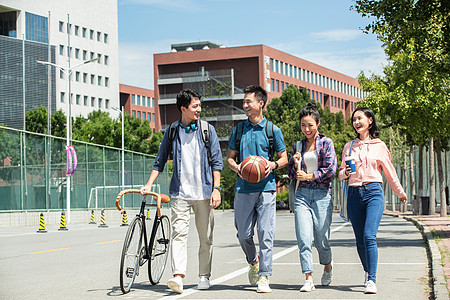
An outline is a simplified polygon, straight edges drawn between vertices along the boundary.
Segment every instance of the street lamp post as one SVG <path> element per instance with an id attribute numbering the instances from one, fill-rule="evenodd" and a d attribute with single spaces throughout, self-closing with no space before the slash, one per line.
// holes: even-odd
<path id="1" fill-rule="evenodd" d="M 122 190 L 126 189 L 125 188 L 125 184 L 124 165 L 124 106 L 122 106 L 120 111 L 116 106 L 111 108 L 114 110 L 122 112 L 121 113 L 121 137 L 121 145 L 122 143 L 121 150 L 121 158 L 122 156 L 121 163 L 122 174 L 121 177 L 121 182 Z"/>
<path id="2" fill-rule="evenodd" d="M 70 145 L 71 135 L 71 130 L 70 121 L 71 117 L 70 112 L 71 99 L 70 94 L 71 93 L 70 88 L 70 77 L 74 69 L 82 65 L 97 61 L 99 58 L 89 60 L 85 61 L 72 67 L 64 67 L 50 62 L 42 61 L 36 61 L 40 64 L 53 66 L 58 68 L 66 75 L 67 81 L 67 106 L 66 129 L 66 142 L 68 146 Z M 70 176 L 67 176 L 66 183 L 66 205 L 67 213 L 66 215 L 67 219 L 67 223 L 70 223 L 70 202 L 71 198 L 70 193 Z"/>

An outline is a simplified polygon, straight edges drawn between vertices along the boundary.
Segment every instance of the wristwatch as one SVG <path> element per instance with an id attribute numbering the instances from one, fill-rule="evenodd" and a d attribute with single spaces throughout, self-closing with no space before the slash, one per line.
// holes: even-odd
<path id="1" fill-rule="evenodd" d="M 213 189 L 218 189 L 220 191 L 223 189 L 219 186 L 214 186 Z"/>
<path id="2" fill-rule="evenodd" d="M 275 161 L 274 160 L 275 165 L 275 169 L 278 169 L 279 166 L 277 162 Z"/>

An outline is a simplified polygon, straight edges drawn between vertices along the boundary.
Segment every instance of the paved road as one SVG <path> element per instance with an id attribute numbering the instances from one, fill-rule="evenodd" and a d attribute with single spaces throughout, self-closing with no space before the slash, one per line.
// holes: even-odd
<path id="1" fill-rule="evenodd" d="M 184 281 L 185 293 L 178 295 L 171 293 L 164 284 L 171 275 L 169 264 L 160 284 L 153 286 L 149 284 L 146 267 L 141 272 L 129 294 L 122 295 L 119 285 L 119 264 L 122 242 L 128 227 L 121 227 L 119 223 L 110 223 L 108 228 L 100 228 L 96 225 L 68 225 L 69 231 L 63 232 L 57 231 L 57 227 L 47 227 L 48 233 L 42 234 L 36 233 L 37 228 L 0 228 L 0 299 L 7 299 L 119 299 L 169 299 L 174 298 L 197 299 L 276 299 L 292 299 L 296 298 L 315 299 L 428 299 L 428 269 L 426 252 L 421 235 L 412 224 L 399 218 L 383 217 L 378 236 L 379 252 L 378 295 L 363 295 L 363 272 L 357 256 L 350 224 L 343 222 L 336 213 L 333 218 L 332 233 L 332 245 L 335 265 L 333 283 L 328 287 L 317 286 L 314 292 L 300 294 L 299 290 L 304 280 L 300 270 L 298 253 L 293 226 L 293 215 L 286 211 L 278 211 L 277 216 L 277 225 L 273 271 L 273 275 L 270 279 L 273 292 L 269 294 L 256 294 L 256 287 L 248 285 L 246 262 L 237 242 L 233 221 L 233 214 L 230 210 L 225 212 L 217 211 L 215 221 L 216 225 L 212 283 L 210 291 L 197 291 L 197 255 L 198 243 L 193 221 L 190 229 L 188 274 Z M 316 264 L 314 277 L 315 283 L 320 283 L 322 267 Z M 318 261 L 316 250 L 314 252 L 314 262 Z"/>

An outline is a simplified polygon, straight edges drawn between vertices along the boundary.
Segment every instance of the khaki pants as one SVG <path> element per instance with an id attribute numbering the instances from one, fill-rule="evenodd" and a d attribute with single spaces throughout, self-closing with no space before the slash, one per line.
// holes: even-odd
<path id="1" fill-rule="evenodd" d="M 210 206 L 210 200 L 186 200 L 174 198 L 171 201 L 172 242 L 171 244 L 172 258 L 172 271 L 173 275 L 178 274 L 186 275 L 187 255 L 187 239 L 189 230 L 190 214 L 190 208 L 193 209 L 195 216 L 195 222 L 200 244 L 198 253 L 199 265 L 199 276 L 206 276 L 210 278 L 211 270 L 214 218 L 213 211 Z"/>

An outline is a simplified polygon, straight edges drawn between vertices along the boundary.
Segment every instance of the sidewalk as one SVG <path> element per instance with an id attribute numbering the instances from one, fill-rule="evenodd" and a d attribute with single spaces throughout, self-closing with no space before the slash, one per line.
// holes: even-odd
<path id="1" fill-rule="evenodd" d="M 433 288 L 435 299 L 450 299 L 449 290 L 450 292 L 450 216 L 442 217 L 438 214 L 432 215 L 413 215 L 412 212 L 403 212 L 385 210 L 385 214 L 393 216 L 397 216 L 413 222 L 420 229 L 425 240 L 428 242 L 427 249 L 431 271 L 430 275 L 433 279 Z"/>

